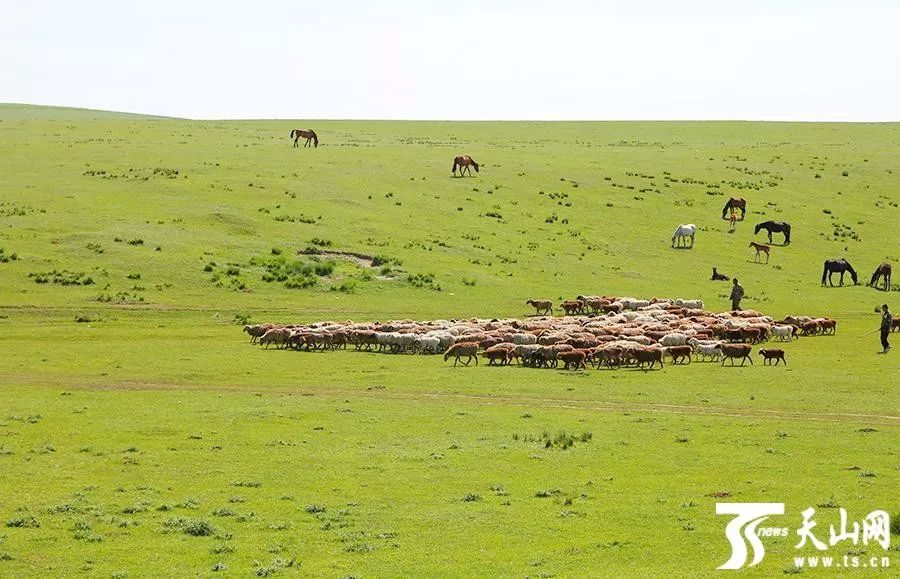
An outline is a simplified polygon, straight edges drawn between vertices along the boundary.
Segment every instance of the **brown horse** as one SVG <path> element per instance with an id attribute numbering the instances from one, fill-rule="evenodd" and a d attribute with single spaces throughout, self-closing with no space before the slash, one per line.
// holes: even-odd
<path id="1" fill-rule="evenodd" d="M 892 267 L 890 263 L 882 262 L 878 267 L 873 274 L 869 285 L 877 289 L 879 280 L 883 278 L 883 287 L 884 291 L 890 291 L 891 287 L 891 281 Z"/>
<path id="2" fill-rule="evenodd" d="M 726 219 L 727 214 L 730 209 L 740 209 L 741 213 L 740 221 L 743 221 L 745 217 L 746 211 L 746 203 L 745 199 L 732 197 L 727 202 L 722 211 L 722 219 Z"/>
<path id="3" fill-rule="evenodd" d="M 476 172 L 479 172 L 479 164 L 473 160 L 469 155 L 458 155 L 454 160 L 452 170 L 454 177 L 456 174 L 457 167 L 460 167 L 460 176 L 463 176 L 467 170 L 471 177 L 471 167 L 474 167 Z"/>
<path id="4" fill-rule="evenodd" d="M 758 262 L 761 253 L 764 253 L 766 257 L 766 262 L 764 263 L 769 263 L 770 250 L 770 246 L 757 243 L 752 241 L 749 243 L 749 247 L 755 249 L 756 253 L 755 257 L 755 261 Z"/>
<path id="5" fill-rule="evenodd" d="M 290 134 L 290 137 L 294 139 L 293 147 L 297 147 L 299 146 L 298 142 L 300 138 L 306 139 L 304 146 L 304 148 L 310 145 L 310 140 L 317 149 L 318 143 L 318 139 L 316 133 L 312 130 L 293 129 Z"/>

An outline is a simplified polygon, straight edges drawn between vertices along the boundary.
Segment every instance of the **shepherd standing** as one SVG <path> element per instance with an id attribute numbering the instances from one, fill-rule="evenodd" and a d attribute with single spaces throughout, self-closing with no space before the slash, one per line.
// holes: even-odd
<path id="1" fill-rule="evenodd" d="M 887 304 L 882 304 L 882 318 L 880 328 L 880 332 L 881 342 L 883 349 L 882 353 L 887 353 L 891 348 L 887 338 L 890 334 L 893 318 L 890 312 Z"/>
<path id="2" fill-rule="evenodd" d="M 744 296 L 744 289 L 739 283 L 737 278 L 733 278 L 733 288 L 731 293 L 730 298 L 732 302 L 732 311 L 738 311 L 741 309 L 740 306 L 741 301 Z"/>

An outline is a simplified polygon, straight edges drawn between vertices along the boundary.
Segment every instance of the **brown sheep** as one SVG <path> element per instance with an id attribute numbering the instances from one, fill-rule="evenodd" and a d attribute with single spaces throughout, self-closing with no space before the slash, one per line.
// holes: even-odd
<path id="1" fill-rule="evenodd" d="M 596 367 L 605 366 L 609 368 L 616 368 L 622 365 L 622 348 L 615 346 L 600 346 L 593 351 L 592 360 L 596 363 Z"/>
<path id="2" fill-rule="evenodd" d="M 820 332 L 824 334 L 836 334 L 836 320 L 826 318 L 818 320 Z"/>
<path id="3" fill-rule="evenodd" d="M 690 345 L 682 345 L 680 346 L 672 346 L 665 348 L 665 353 L 671 357 L 673 364 L 679 364 L 679 359 L 685 364 L 691 364 L 693 349 Z"/>
<path id="4" fill-rule="evenodd" d="M 538 300 L 530 299 L 526 301 L 526 305 L 530 305 L 534 307 L 537 315 L 553 315 L 552 301 L 548 300 Z"/>
<path id="5" fill-rule="evenodd" d="M 754 327 L 746 326 L 741 328 L 740 328 L 739 332 L 742 340 L 751 343 L 758 343 L 762 341 L 763 337 L 763 330 L 758 327 Z"/>
<path id="6" fill-rule="evenodd" d="M 271 343 L 276 344 L 276 348 L 281 349 L 286 345 L 287 341 L 291 334 L 291 330 L 287 328 L 274 328 L 267 331 L 264 335 L 259 338 L 259 342 L 262 346 L 264 343 L 266 350 Z"/>
<path id="7" fill-rule="evenodd" d="M 786 360 L 784 351 L 780 349 L 760 349 L 758 353 L 764 357 L 764 365 L 768 365 L 771 364 L 772 360 L 775 360 L 774 365 L 778 365 L 779 362 L 783 362 L 786 366 Z"/>
<path id="8" fill-rule="evenodd" d="M 663 369 L 663 349 L 656 347 L 642 347 L 633 351 L 634 359 L 636 360 L 638 368 L 643 369 L 645 364 L 650 364 L 646 369 L 651 369 L 657 362 Z"/>
<path id="9" fill-rule="evenodd" d="M 451 356 L 454 357 L 454 366 L 456 366 L 461 357 L 467 357 L 467 361 L 464 363 L 467 367 L 474 358 L 475 362 L 475 365 L 478 366 L 478 361 L 477 354 L 479 347 L 478 343 L 472 342 L 461 342 L 453 345 L 447 350 L 444 356 L 445 363 Z"/>
<path id="10" fill-rule="evenodd" d="M 495 365 L 495 362 L 499 362 L 500 367 L 508 364 L 511 358 L 512 349 L 503 348 L 492 348 L 482 353 L 482 356 L 488 360 L 488 365 Z"/>
<path id="11" fill-rule="evenodd" d="M 818 321 L 814 320 L 810 320 L 805 322 L 802 322 L 800 326 L 802 335 L 812 335 L 818 333 L 820 327 Z"/>
<path id="12" fill-rule="evenodd" d="M 726 360 L 730 358 L 732 367 L 735 359 L 741 359 L 741 366 L 743 366 L 745 360 L 749 360 L 752 366 L 753 362 L 750 356 L 752 350 L 752 346 L 748 344 L 719 344 L 717 348 L 723 352 L 722 365 L 724 366 Z"/>
<path id="13" fill-rule="evenodd" d="M 587 356 L 583 350 L 572 350 L 558 353 L 558 358 L 564 362 L 564 369 L 567 370 L 571 369 L 576 370 L 580 368 L 586 368 L 585 363 Z"/>
<path id="14" fill-rule="evenodd" d="M 270 329 L 274 328 L 274 324 L 270 324 L 245 325 L 242 330 L 252 337 L 251 338 L 250 343 L 257 343 L 258 339 L 264 335 Z"/>
<path id="15" fill-rule="evenodd" d="M 582 313 L 584 306 L 584 302 L 577 300 L 572 300 L 568 301 L 564 301 L 561 305 L 566 315 L 571 315 L 578 314 Z"/>

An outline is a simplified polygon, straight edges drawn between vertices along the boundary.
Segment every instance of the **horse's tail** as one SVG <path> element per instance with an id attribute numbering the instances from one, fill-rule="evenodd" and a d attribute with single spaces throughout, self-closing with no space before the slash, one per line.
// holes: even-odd
<path id="1" fill-rule="evenodd" d="M 452 168 L 452 172 L 456 173 L 455 172 L 457 167 L 457 159 L 455 158 L 453 162 Z"/>
<path id="2" fill-rule="evenodd" d="M 295 134 L 297 131 L 297 129 L 293 129 L 290 134 L 290 138 L 294 138 Z"/>
<path id="3" fill-rule="evenodd" d="M 823 272 L 821 282 L 822 285 L 825 285 L 828 271 L 828 262 L 826 261 L 823 268 Z"/>

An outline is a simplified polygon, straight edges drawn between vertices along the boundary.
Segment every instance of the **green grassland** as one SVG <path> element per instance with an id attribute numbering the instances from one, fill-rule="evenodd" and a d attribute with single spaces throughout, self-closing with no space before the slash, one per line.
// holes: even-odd
<path id="1" fill-rule="evenodd" d="M 878 356 L 876 306 L 897 296 L 863 285 L 880 261 L 900 262 L 900 125 L 713 122 L 479 123 L 324 121 L 188 121 L 80 110 L 0 105 L 0 534 L 0 576 L 42 575 L 145 576 L 301 574 L 307 576 L 694 576 L 711 574 L 730 555 L 715 501 L 786 502 L 785 526 L 798 527 L 800 510 L 817 504 L 824 537 L 842 506 L 857 520 L 878 507 L 896 514 L 900 417 L 896 354 Z M 248 344 L 239 322 L 523 317 L 526 298 L 568 299 L 579 293 L 702 298 L 710 310 L 726 310 L 729 284 L 709 281 L 711 266 L 740 279 L 748 293 L 743 305 L 774 315 L 825 315 L 838 319 L 838 334 L 786 343 L 789 367 L 726 368 L 699 363 L 650 372 L 632 370 L 572 372 L 518 368 L 451 368 L 435 356 L 264 351 Z M 752 263 L 753 224 L 769 218 L 793 223 L 792 245 L 774 247 L 769 265 Z M 790 568 L 797 537 L 768 539 L 766 560 L 746 575 L 771 576 Z M 860 273 L 860 285 L 823 289 L 819 283 L 824 258 L 846 256 Z M 749 212 L 733 234 L 720 216 L 728 196 L 745 196 Z M 680 222 L 699 225 L 695 249 L 671 250 L 671 233 Z M 451 178 L 452 157 L 465 151 L 483 165 L 473 178 Z M 310 125 L 320 136 L 318 149 L 292 149 L 289 130 Z M 309 248 L 377 256 L 377 265 L 296 253 Z M 572 447 L 545 446 L 543 433 L 574 435 Z M 844 543 L 831 548 L 836 557 L 859 548 Z"/>

